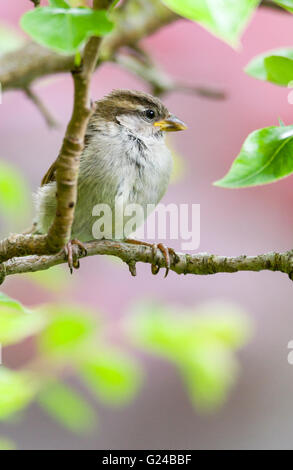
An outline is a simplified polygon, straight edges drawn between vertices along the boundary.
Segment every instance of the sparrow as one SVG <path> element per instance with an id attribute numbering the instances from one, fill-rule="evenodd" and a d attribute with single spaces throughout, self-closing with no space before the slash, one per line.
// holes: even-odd
<path id="1" fill-rule="evenodd" d="M 144 215 L 141 224 L 148 215 L 147 206 L 151 204 L 156 206 L 167 190 L 172 169 L 172 157 L 164 139 L 167 132 L 184 130 L 188 127 L 179 119 L 168 111 L 167 107 L 156 97 L 140 91 L 117 89 L 95 103 L 95 110 L 87 126 L 83 151 L 81 155 L 78 182 L 78 193 L 72 229 L 72 240 L 65 249 L 70 269 L 79 266 L 78 260 L 74 261 L 72 245 L 77 245 L 83 250 L 83 242 L 93 240 L 93 207 L 99 204 L 107 204 L 115 214 L 117 207 L 121 211 L 124 229 L 128 219 L 124 215 L 124 208 L 130 204 L 138 204 L 142 206 Z M 56 214 L 56 184 L 55 177 L 56 161 L 48 171 L 34 197 L 36 212 L 35 224 L 37 233 L 46 234 Z M 170 250 L 162 244 L 156 245 L 128 238 L 131 234 L 124 230 L 117 236 L 114 232 L 115 216 L 108 227 L 105 227 L 105 233 L 113 233 L 111 239 L 123 240 L 129 243 L 140 244 L 152 247 L 154 259 L 158 248 L 163 254 L 166 261 L 166 276 L 170 267 Z M 154 275 L 159 269 L 154 263 L 151 268 Z"/>

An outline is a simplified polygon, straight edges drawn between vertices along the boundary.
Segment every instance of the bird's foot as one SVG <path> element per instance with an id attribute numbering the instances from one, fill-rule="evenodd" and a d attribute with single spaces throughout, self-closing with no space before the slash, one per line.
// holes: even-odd
<path id="1" fill-rule="evenodd" d="M 160 270 L 160 266 L 156 263 L 157 255 L 158 257 L 158 252 L 161 252 L 163 255 L 165 260 L 166 266 L 165 278 L 167 277 L 171 266 L 170 255 L 172 255 L 176 256 L 175 252 L 172 248 L 168 247 L 162 243 L 157 244 L 159 245 L 153 244 L 152 246 L 152 250 L 154 263 L 151 265 L 152 274 L 156 275 L 159 271 Z"/>
<path id="2" fill-rule="evenodd" d="M 160 251 L 163 255 L 165 260 L 166 266 L 165 278 L 166 278 L 169 272 L 171 264 L 170 258 L 170 254 L 175 256 L 176 258 L 176 254 L 173 249 L 166 246 L 162 243 L 157 244 L 153 244 L 146 242 L 133 239 L 126 239 L 125 242 L 128 243 L 138 245 L 146 246 L 151 248 L 152 252 L 153 262 L 151 266 L 151 270 L 154 275 L 158 274 L 160 267 L 157 262 L 158 254 Z"/>
<path id="3" fill-rule="evenodd" d="M 76 239 L 73 239 L 66 244 L 64 248 L 65 255 L 70 271 L 71 275 L 73 272 L 73 268 L 75 269 L 79 269 L 80 265 L 79 258 L 80 255 L 86 256 L 87 255 L 87 251 L 83 243 Z"/>

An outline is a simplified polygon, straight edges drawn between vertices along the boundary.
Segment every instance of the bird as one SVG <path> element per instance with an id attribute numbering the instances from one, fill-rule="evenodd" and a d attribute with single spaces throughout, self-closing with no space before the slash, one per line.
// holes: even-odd
<path id="1" fill-rule="evenodd" d="M 95 110 L 90 119 L 86 131 L 83 150 L 80 159 L 77 199 L 72 227 L 71 240 L 65 250 L 70 270 L 79 267 L 78 258 L 75 262 L 72 246 L 77 245 L 81 250 L 85 249 L 83 243 L 93 239 L 93 207 L 98 204 L 106 204 L 113 210 L 118 207 L 122 213 L 127 204 L 140 204 L 143 208 L 144 217 L 141 221 L 142 224 L 148 214 L 146 209 L 149 204 L 157 205 L 164 195 L 168 186 L 172 169 L 172 155 L 166 144 L 165 136 L 167 132 L 186 130 L 186 124 L 169 111 L 160 99 L 142 91 L 117 89 L 95 102 Z M 56 161 L 45 175 L 40 186 L 34 196 L 36 215 L 35 221 L 36 233 L 46 234 L 56 214 Z M 158 248 L 162 252 L 166 262 L 166 276 L 170 268 L 170 250 L 161 243 L 157 245 L 129 238 L 130 234 L 123 231 L 116 238 L 115 234 L 110 238 L 123 240 L 129 243 L 140 244 L 152 247 L 154 259 Z M 110 227 L 105 228 L 107 234 L 115 225 L 115 216 Z M 154 263 L 151 268 L 154 275 L 159 269 Z M 125 227 L 127 218 L 123 216 L 123 227 Z"/>

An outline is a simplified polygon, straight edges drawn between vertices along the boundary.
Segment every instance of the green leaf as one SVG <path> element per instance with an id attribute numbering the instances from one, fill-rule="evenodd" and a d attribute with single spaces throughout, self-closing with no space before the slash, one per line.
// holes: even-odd
<path id="1" fill-rule="evenodd" d="M 5 345 L 16 343 L 24 339 L 25 338 L 35 334 L 43 328 L 46 320 L 40 312 L 32 312 L 25 308 L 18 302 L 6 296 L 0 292 L 0 344 Z"/>
<path id="2" fill-rule="evenodd" d="M 293 61 L 293 48 L 283 48 L 265 52 L 253 58 L 245 68 L 245 72 L 249 75 L 260 80 L 270 81 L 279 85 L 287 86 L 290 79 L 288 81 L 288 74 L 291 75 L 292 66 L 291 61 Z M 282 80 L 278 75 L 282 73 L 286 73 L 286 77 L 284 76 Z M 284 61 L 281 60 L 278 64 L 277 58 L 282 58 L 289 59 Z M 273 61 L 267 60 L 274 57 Z"/>
<path id="3" fill-rule="evenodd" d="M 206 342 L 199 347 L 195 349 L 194 353 L 186 356 L 180 367 L 187 390 L 193 405 L 202 410 L 211 411 L 223 404 L 227 396 L 229 390 L 235 382 L 238 370 L 236 359 L 229 349 L 228 349 L 220 343 L 214 342 Z"/>
<path id="4" fill-rule="evenodd" d="M 62 8 L 69 9 L 70 7 L 66 1 L 64 0 L 49 0 L 49 4 L 51 7 Z"/>
<path id="5" fill-rule="evenodd" d="M 11 308 L 21 313 L 27 313 L 30 311 L 25 307 L 21 304 L 21 303 L 16 300 L 9 297 L 5 294 L 1 292 L 0 293 L 0 308 L 6 307 Z"/>
<path id="6" fill-rule="evenodd" d="M 3 54 L 10 52 L 17 49 L 18 48 L 23 45 L 24 41 L 23 37 L 19 34 L 19 32 L 12 27 L 13 26 L 2 24 L 4 23 L 0 23 L 0 56 Z"/>
<path id="7" fill-rule="evenodd" d="M 173 166 L 172 171 L 170 183 L 177 183 L 181 181 L 184 177 L 186 173 L 186 162 L 182 156 L 175 150 L 169 140 L 166 143 L 169 150 L 171 154 L 173 162 Z"/>
<path id="8" fill-rule="evenodd" d="M 75 391 L 66 385 L 58 382 L 53 382 L 46 385 L 46 386 L 38 395 L 37 401 L 42 408 L 51 416 L 65 427 L 71 431 L 79 433 L 91 430 L 94 426 L 94 411 L 90 405 Z"/>
<path id="9" fill-rule="evenodd" d="M 69 54 L 76 53 L 82 46 L 88 37 L 93 36 L 104 36 L 112 30 L 113 24 L 108 18 L 106 10 L 93 10 L 90 8 L 69 8 L 68 6 L 58 7 L 54 5 L 65 4 L 59 0 L 54 0 L 49 7 L 39 7 L 24 14 L 21 20 L 21 26 L 35 41 L 58 52 Z"/>
<path id="10" fill-rule="evenodd" d="M 177 360 L 185 356 L 187 350 L 193 351 L 195 346 L 201 345 L 211 341 L 220 342 L 226 347 L 233 349 L 239 348 L 246 342 L 250 332 L 250 328 L 245 313 L 233 304 L 218 302 L 209 302 L 190 312 L 177 312 L 172 309 L 159 304 L 147 304 L 142 303 L 135 308 L 133 318 L 131 322 L 130 329 L 134 338 L 142 345 L 160 354 L 173 360 Z"/>
<path id="11" fill-rule="evenodd" d="M 62 266 L 63 265 L 58 265 L 46 270 L 35 272 L 25 274 L 25 277 L 31 281 L 32 283 L 36 284 L 46 290 L 54 292 L 54 293 L 64 291 L 69 285 L 67 268 Z"/>
<path id="12" fill-rule="evenodd" d="M 162 305 L 155 303 L 141 303 L 135 307 L 133 315 L 130 321 L 129 330 L 132 336 L 135 340 L 137 344 L 150 350 L 157 354 L 173 359 L 178 358 L 185 353 L 186 343 L 186 339 L 188 332 L 189 325 L 187 316 L 180 316 L 180 321 L 176 317 L 172 309 L 168 309 Z"/>
<path id="13" fill-rule="evenodd" d="M 293 13 L 293 0 L 274 0 L 275 3 L 290 12 Z"/>
<path id="14" fill-rule="evenodd" d="M 254 131 L 247 137 L 239 154 L 232 164 L 231 168 L 225 177 L 214 183 L 217 186 L 229 188 L 236 188 L 259 185 L 270 183 L 289 175 L 293 172 L 293 126 L 285 126 L 283 127 L 270 127 Z"/>
<path id="15" fill-rule="evenodd" d="M 28 373 L 12 371 L 2 366 L 0 368 L 0 419 L 4 420 L 8 418 L 13 414 L 19 411 L 28 405 L 33 399 L 37 390 L 36 385 L 32 377 Z"/>
<path id="16" fill-rule="evenodd" d="M 283 57 L 273 56 L 265 58 L 264 63 L 265 63 L 265 67 L 267 71 L 267 80 L 278 85 L 285 86 L 292 85 L 293 81 L 293 60 Z"/>
<path id="17" fill-rule="evenodd" d="M 22 224 L 29 212 L 29 191 L 26 183 L 21 175 L 17 170 L 7 163 L 3 161 L 0 161 L 0 212 L 12 220 L 16 220 Z"/>
<path id="18" fill-rule="evenodd" d="M 94 331 L 94 322 L 83 309 L 79 309 L 75 307 L 63 306 L 58 305 L 56 306 L 51 306 L 46 310 L 48 313 L 50 318 L 50 322 L 47 327 L 43 330 L 39 337 L 39 347 L 42 352 L 47 355 L 53 355 L 62 356 L 71 355 L 81 349 Z"/>
<path id="19" fill-rule="evenodd" d="M 8 438 L 0 436 L 0 450 L 15 450 L 16 448 L 16 446 L 14 442 Z"/>
<path id="20" fill-rule="evenodd" d="M 82 378 L 87 385 L 99 399 L 106 403 L 113 405 L 119 405 L 127 403 L 132 399 L 135 394 L 140 383 L 140 374 L 138 368 L 130 359 L 109 351 L 102 350 L 98 352 L 91 352 L 90 357 L 84 359 L 81 363 L 79 370 Z"/>
<path id="21" fill-rule="evenodd" d="M 225 41 L 234 47 L 238 45 L 240 36 L 243 31 L 253 12 L 259 4 L 259 0 L 195 0 L 162 0 L 167 6 L 178 14 L 182 16 L 197 22 L 217 37 Z"/>
<path id="22" fill-rule="evenodd" d="M 195 311 L 190 321 L 190 328 L 189 326 L 190 337 L 194 340 L 197 338 L 206 338 L 209 343 L 211 339 L 216 342 L 220 342 L 223 346 L 233 350 L 238 349 L 243 346 L 251 335 L 251 324 L 243 310 L 236 305 L 229 302 L 209 301 L 199 306 Z"/>
<path id="23" fill-rule="evenodd" d="M 247 340 L 251 330 L 249 321 L 242 311 L 234 305 L 220 302 L 211 302 L 203 305 L 193 311 L 176 311 L 158 304 L 141 304 L 135 309 L 130 326 L 132 336 L 137 344 L 156 354 L 168 359 L 178 368 L 182 375 L 192 402 L 195 406 L 205 409 L 213 409 L 223 402 L 236 377 L 237 369 L 237 363 L 234 351 L 244 344 Z"/>

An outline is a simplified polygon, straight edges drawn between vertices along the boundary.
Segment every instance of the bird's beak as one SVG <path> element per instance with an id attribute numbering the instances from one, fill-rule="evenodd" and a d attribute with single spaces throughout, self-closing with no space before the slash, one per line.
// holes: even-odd
<path id="1" fill-rule="evenodd" d="M 187 127 L 185 123 L 179 119 L 174 115 L 169 115 L 166 119 L 158 121 L 154 123 L 154 126 L 160 127 L 161 132 L 162 131 L 168 132 L 181 131 L 187 129 Z"/>

